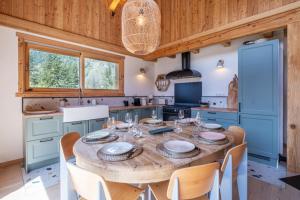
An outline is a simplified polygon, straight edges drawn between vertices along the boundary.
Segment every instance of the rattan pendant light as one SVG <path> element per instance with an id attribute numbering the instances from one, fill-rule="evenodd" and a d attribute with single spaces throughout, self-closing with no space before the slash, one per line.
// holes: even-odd
<path id="1" fill-rule="evenodd" d="M 128 51 L 134 54 L 139 55 L 145 55 L 150 53 L 154 51 L 158 48 L 160 42 L 161 32 L 161 14 L 158 6 L 154 0 L 128 0 L 125 4 L 123 8 L 122 15 L 122 40 L 123 44 Z"/>

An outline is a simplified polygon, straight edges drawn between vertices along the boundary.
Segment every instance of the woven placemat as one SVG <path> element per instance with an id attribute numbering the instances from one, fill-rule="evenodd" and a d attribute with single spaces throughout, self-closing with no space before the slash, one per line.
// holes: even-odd
<path id="1" fill-rule="evenodd" d="M 102 160 L 114 162 L 119 161 L 123 161 L 131 159 L 139 155 L 143 152 L 143 147 L 141 146 L 135 145 L 133 149 L 133 150 L 123 154 L 117 155 L 109 155 L 102 152 L 102 148 L 98 150 L 97 155 L 98 158 Z"/>
<path id="2" fill-rule="evenodd" d="M 119 136 L 115 134 L 112 134 L 107 137 L 95 140 L 87 141 L 86 137 L 82 137 L 82 139 L 81 139 L 83 143 L 90 144 L 102 144 L 111 142 L 116 140 L 120 137 Z"/>
<path id="3" fill-rule="evenodd" d="M 199 152 L 201 151 L 197 146 L 193 151 L 186 153 L 175 153 L 168 150 L 164 147 L 164 143 L 161 143 L 156 146 L 156 150 L 162 155 L 169 158 L 178 159 L 190 158 L 196 156 L 201 153 Z"/>

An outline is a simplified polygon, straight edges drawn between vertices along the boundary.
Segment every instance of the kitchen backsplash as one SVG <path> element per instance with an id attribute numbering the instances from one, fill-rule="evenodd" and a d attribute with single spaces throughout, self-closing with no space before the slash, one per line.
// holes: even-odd
<path id="1" fill-rule="evenodd" d="M 123 101 L 125 100 L 129 101 L 130 106 L 133 102 L 133 97 L 129 96 L 131 97 L 106 97 L 84 98 L 80 98 L 82 99 L 76 98 L 23 98 L 23 105 L 22 109 L 24 110 L 29 106 L 34 109 L 43 107 L 46 109 L 59 109 L 63 101 L 64 106 L 74 106 L 79 105 L 81 100 L 81 105 L 92 105 L 92 100 L 96 100 L 97 105 L 121 106 L 123 106 Z M 212 107 L 218 107 L 225 108 L 227 105 L 227 97 L 202 97 L 202 101 L 205 102 L 209 102 L 211 108 Z M 153 104 L 163 104 L 165 101 L 165 104 L 172 105 L 174 104 L 174 97 L 172 96 L 154 96 L 153 99 Z M 146 97 L 148 103 L 148 97 L 144 96 L 140 96 L 142 97 Z"/>
<path id="2" fill-rule="evenodd" d="M 73 106 L 80 105 L 80 101 L 82 106 L 83 105 L 92 105 L 92 101 L 95 100 L 98 105 L 120 106 L 124 106 L 123 101 L 125 100 L 129 101 L 129 105 L 132 105 L 133 101 L 133 97 L 132 96 L 128 96 L 126 97 L 97 97 L 93 98 L 91 97 L 78 99 L 80 98 L 23 98 L 23 103 L 22 108 L 23 112 L 27 107 L 31 107 L 33 109 L 42 107 L 48 110 L 59 109 L 64 103 L 64 106 Z M 174 98 L 172 97 L 162 97 L 154 96 L 153 99 L 153 104 L 158 104 L 162 102 L 164 102 L 170 105 L 174 104 Z M 148 103 L 148 97 L 144 96 L 138 96 L 141 97 L 146 97 Z"/>

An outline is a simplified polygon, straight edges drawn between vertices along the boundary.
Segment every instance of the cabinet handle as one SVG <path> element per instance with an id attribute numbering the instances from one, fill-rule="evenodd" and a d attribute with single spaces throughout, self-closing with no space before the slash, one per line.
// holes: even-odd
<path id="1" fill-rule="evenodd" d="M 216 119 L 209 118 L 206 120 L 211 121 L 216 121 Z"/>
<path id="2" fill-rule="evenodd" d="M 241 102 L 239 102 L 238 105 L 238 112 L 241 112 Z"/>
<path id="3" fill-rule="evenodd" d="M 82 122 L 73 122 L 70 124 L 75 125 L 82 124 Z"/>
<path id="4" fill-rule="evenodd" d="M 41 143 L 46 142 L 53 141 L 53 138 L 48 138 L 40 140 Z"/>
<path id="5" fill-rule="evenodd" d="M 41 117 L 40 120 L 46 120 L 53 119 L 53 116 L 49 117 Z"/>
<path id="6" fill-rule="evenodd" d="M 290 124 L 290 128 L 293 130 L 296 129 L 296 125 L 294 124 Z"/>
<path id="7" fill-rule="evenodd" d="M 94 120 L 97 122 L 101 122 L 105 120 L 102 119 L 101 119 Z"/>
<path id="8" fill-rule="evenodd" d="M 240 114 L 238 117 L 238 123 L 240 126 Z"/>
<path id="9" fill-rule="evenodd" d="M 216 112 L 208 112 L 208 114 L 216 114 Z"/>

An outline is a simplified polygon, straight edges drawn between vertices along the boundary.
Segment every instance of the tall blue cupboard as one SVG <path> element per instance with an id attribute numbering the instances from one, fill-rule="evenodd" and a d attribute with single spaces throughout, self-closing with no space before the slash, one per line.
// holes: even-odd
<path id="1" fill-rule="evenodd" d="M 279 135 L 282 121 L 280 117 L 280 113 L 282 108 L 282 103 L 280 99 L 281 91 L 281 78 L 282 74 L 280 70 L 281 64 L 281 57 L 279 40 L 273 40 L 252 45 L 246 45 L 239 48 L 238 55 L 239 94 L 238 98 L 239 102 L 239 108 L 238 119 L 240 126 L 246 130 L 246 138 L 248 145 L 248 150 L 250 158 L 251 159 L 275 166 L 277 163 L 279 151 Z"/>

